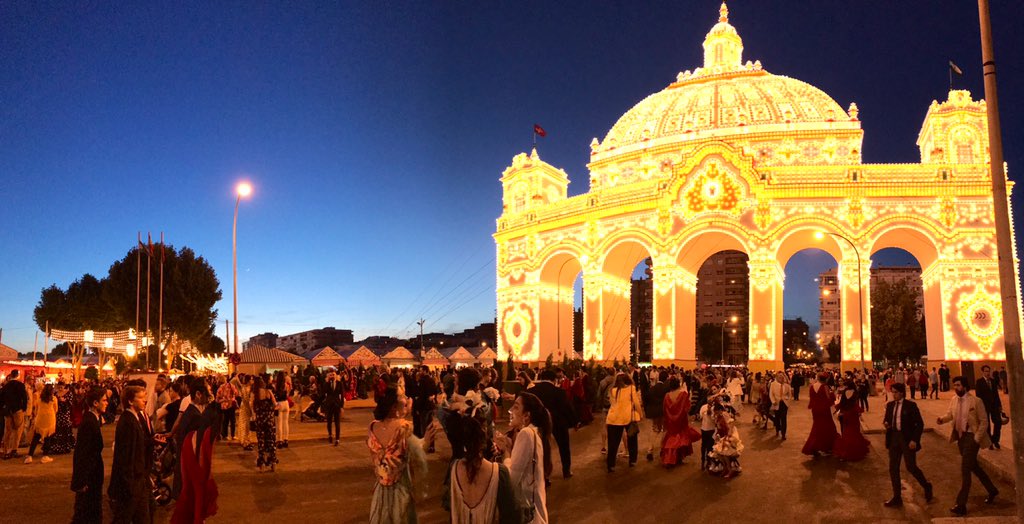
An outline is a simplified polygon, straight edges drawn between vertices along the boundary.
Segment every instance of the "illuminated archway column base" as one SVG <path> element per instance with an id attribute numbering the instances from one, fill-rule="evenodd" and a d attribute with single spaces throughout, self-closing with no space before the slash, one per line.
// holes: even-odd
<path id="1" fill-rule="evenodd" d="M 653 362 L 657 365 L 675 365 L 688 369 L 694 369 L 697 363 L 695 341 L 696 285 L 696 276 L 666 260 L 661 266 L 657 265 L 653 268 L 654 290 L 654 323 Z"/>
<path id="2" fill-rule="evenodd" d="M 784 368 L 782 357 L 782 334 L 781 330 L 783 314 L 783 284 L 785 277 L 783 270 L 774 257 L 763 252 L 757 252 L 752 255 L 748 263 L 750 284 L 749 295 L 749 356 L 748 367 L 753 371 L 780 370 Z"/>
<path id="3" fill-rule="evenodd" d="M 864 366 L 870 369 L 872 365 L 870 338 L 871 334 L 870 319 L 870 272 L 871 260 L 865 257 L 863 248 L 859 248 L 862 256 L 859 279 L 858 274 L 857 260 L 852 251 L 840 263 L 839 273 L 840 279 L 840 315 L 842 339 L 842 358 L 840 367 L 842 371 L 857 369 L 861 367 L 861 332 L 865 337 L 863 358 Z M 862 306 L 862 310 L 858 312 L 858 304 Z"/>

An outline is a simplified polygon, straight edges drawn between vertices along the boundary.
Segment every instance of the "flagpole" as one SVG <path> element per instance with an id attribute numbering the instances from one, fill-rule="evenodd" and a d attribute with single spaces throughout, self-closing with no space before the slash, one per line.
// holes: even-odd
<path id="1" fill-rule="evenodd" d="M 151 299 L 151 269 L 152 247 L 151 236 L 148 232 L 147 237 L 147 302 L 146 329 L 147 339 L 151 338 L 150 321 Z M 150 344 L 147 343 L 146 348 L 146 369 L 148 370 L 150 365 L 150 361 L 149 357 L 150 353 Z M 147 342 L 151 342 L 149 339 Z"/>
<path id="2" fill-rule="evenodd" d="M 1024 422 L 1024 362 L 1022 358 L 1020 323 L 1012 233 L 1011 229 L 999 114 L 994 53 L 988 0 L 979 0 L 978 4 L 990 157 L 990 162 L 999 274 L 1005 359 L 1009 377 L 1010 417 L 1014 422 L 1011 426 L 1015 472 L 1016 511 L 1019 522 L 1024 522 Z"/>
<path id="3" fill-rule="evenodd" d="M 160 367 L 160 360 L 163 358 L 161 340 L 162 342 L 162 315 L 164 276 L 164 258 L 165 254 L 164 249 L 164 236 L 162 231 L 160 234 L 160 244 L 161 256 L 159 270 L 159 295 L 158 318 L 157 350 L 158 358 L 158 371 Z"/>
<path id="4" fill-rule="evenodd" d="M 137 234 L 137 290 L 136 315 L 135 330 L 137 335 L 139 331 L 140 307 L 141 274 L 141 257 L 142 251 L 141 234 L 140 230 Z"/>

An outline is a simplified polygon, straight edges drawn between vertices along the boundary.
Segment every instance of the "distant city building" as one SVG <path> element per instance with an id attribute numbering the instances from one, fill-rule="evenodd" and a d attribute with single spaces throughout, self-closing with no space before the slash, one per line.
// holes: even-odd
<path id="1" fill-rule="evenodd" d="M 653 337 L 653 280 L 649 277 L 642 279 L 632 279 L 631 284 L 631 305 L 630 316 L 631 322 L 630 355 L 636 350 L 639 362 L 651 362 L 653 355 L 653 349 L 652 345 Z M 650 273 L 649 267 L 646 272 Z"/>
<path id="2" fill-rule="evenodd" d="M 327 327 L 316 329 L 279 337 L 276 346 L 267 347 L 276 347 L 297 354 L 325 346 L 348 345 L 353 343 L 353 332 L 349 330 L 340 330 L 333 327 Z"/>
<path id="3" fill-rule="evenodd" d="M 818 344 L 825 349 L 834 338 L 841 341 L 841 325 L 840 318 L 841 306 L 837 268 L 832 268 L 820 274 L 818 279 L 819 287 L 820 321 Z M 870 289 L 873 293 L 881 281 L 893 284 L 900 281 L 905 281 L 910 289 L 915 295 L 917 314 L 919 320 L 923 315 L 923 288 L 920 268 L 909 266 L 881 266 L 870 268 Z"/>
<path id="4" fill-rule="evenodd" d="M 814 349 L 810 340 L 810 329 L 808 325 L 801 317 L 794 319 L 783 319 L 783 347 L 785 354 L 791 358 L 807 358 L 799 354 L 802 351 L 809 351 Z"/>
<path id="5" fill-rule="evenodd" d="M 243 342 L 243 350 L 247 349 L 251 346 L 257 346 L 269 348 L 273 348 L 277 347 L 279 336 L 275 333 L 268 332 L 250 337 L 247 341 Z"/>
<path id="6" fill-rule="evenodd" d="M 727 362 L 742 363 L 747 360 L 748 352 L 747 328 L 749 316 L 749 273 L 746 253 L 728 250 L 716 253 L 707 259 L 698 271 L 696 310 L 696 327 L 706 324 L 725 325 L 725 358 Z M 730 321 L 733 316 L 738 317 L 735 324 Z"/>

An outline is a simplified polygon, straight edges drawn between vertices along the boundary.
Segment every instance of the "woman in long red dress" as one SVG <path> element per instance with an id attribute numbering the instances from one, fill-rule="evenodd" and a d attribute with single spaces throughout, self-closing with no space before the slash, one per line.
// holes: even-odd
<path id="1" fill-rule="evenodd" d="M 835 442 L 834 455 L 842 461 L 860 461 L 867 456 L 869 449 L 869 442 L 863 435 L 860 428 L 860 420 L 863 409 L 860 407 L 853 381 L 848 381 L 842 394 L 837 408 L 840 415 L 842 434 Z"/>
<path id="2" fill-rule="evenodd" d="M 678 377 L 671 377 L 668 382 L 669 392 L 665 395 L 663 403 L 663 425 L 665 432 L 661 446 L 661 461 L 664 466 L 671 467 L 681 464 L 684 458 L 693 453 L 692 443 L 701 439 L 701 434 L 695 429 L 689 426 L 688 416 L 691 406 L 690 396 Z"/>
<path id="3" fill-rule="evenodd" d="M 834 399 L 833 393 L 825 383 L 825 378 L 823 374 L 810 386 L 808 407 L 812 412 L 812 429 L 802 449 L 802 453 L 816 457 L 826 454 L 832 453 L 836 440 L 839 436 L 832 418 L 832 410 Z"/>

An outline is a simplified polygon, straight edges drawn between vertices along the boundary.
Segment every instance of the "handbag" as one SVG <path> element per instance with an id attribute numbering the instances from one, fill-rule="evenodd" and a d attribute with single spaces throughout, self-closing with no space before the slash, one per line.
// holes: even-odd
<path id="1" fill-rule="evenodd" d="M 1001 424 L 1004 425 L 1009 424 L 1010 420 L 1009 416 L 1007 415 L 1005 411 L 1000 411 L 1000 416 Z"/>

